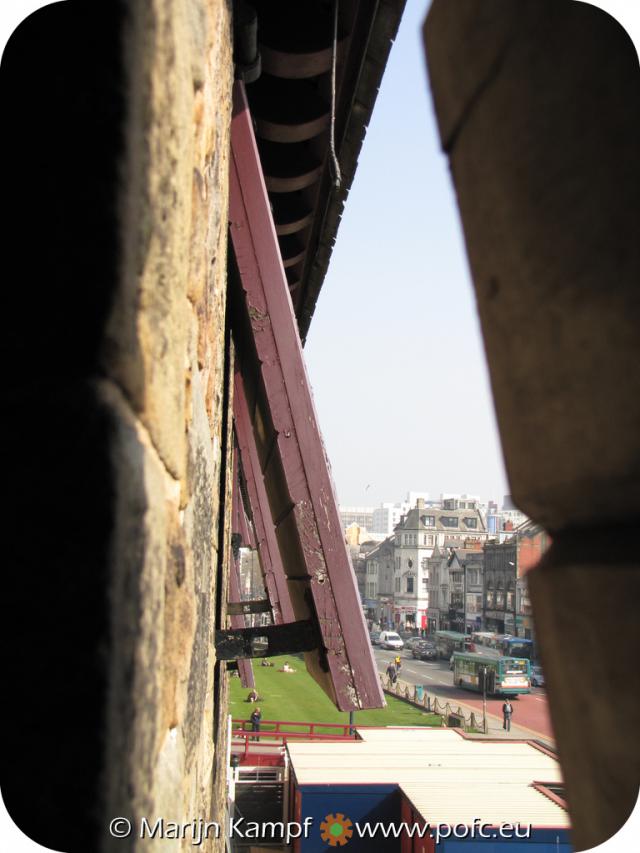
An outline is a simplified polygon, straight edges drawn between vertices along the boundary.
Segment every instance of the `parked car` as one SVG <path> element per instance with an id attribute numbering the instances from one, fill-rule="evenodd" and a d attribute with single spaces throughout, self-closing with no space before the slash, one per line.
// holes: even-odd
<path id="1" fill-rule="evenodd" d="M 405 641 L 405 648 L 410 651 L 411 651 L 420 644 L 425 642 L 421 637 L 417 636 L 413 636 L 406 640 Z"/>
<path id="2" fill-rule="evenodd" d="M 379 644 L 383 649 L 401 650 L 404 646 L 404 642 L 396 631 L 384 631 L 380 633 Z"/>
<path id="3" fill-rule="evenodd" d="M 437 660 L 437 651 L 435 645 L 425 640 L 422 640 L 411 649 L 413 658 L 421 660 Z"/>
<path id="4" fill-rule="evenodd" d="M 375 631 L 370 633 L 370 638 L 372 645 L 378 645 L 379 643 L 380 637 L 380 633 L 379 631 Z"/>
<path id="5" fill-rule="evenodd" d="M 542 669 L 539 665 L 532 666 L 531 675 L 531 682 L 532 686 L 545 687 L 545 682 L 544 675 Z"/>

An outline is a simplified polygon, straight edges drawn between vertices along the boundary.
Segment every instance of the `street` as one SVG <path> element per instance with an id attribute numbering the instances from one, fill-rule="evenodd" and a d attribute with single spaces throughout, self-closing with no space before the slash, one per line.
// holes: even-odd
<path id="1" fill-rule="evenodd" d="M 399 677 L 408 683 L 423 685 L 429 694 L 446 701 L 454 700 L 482 712 L 482 695 L 473 691 L 454 686 L 452 682 L 452 674 L 447 660 L 421 661 L 411 658 L 411 652 L 401 651 L 402 665 Z M 540 737 L 546 740 L 554 740 L 545 689 L 533 687 L 530 694 L 523 695 L 512 701 L 513 709 L 512 726 L 527 730 L 526 736 L 534 738 Z M 496 722 L 502 727 L 502 698 L 487 697 L 487 712 L 490 729 L 496 727 Z M 397 653 L 374 646 L 374 653 L 380 672 L 385 672 L 389 662 L 393 660 Z"/>

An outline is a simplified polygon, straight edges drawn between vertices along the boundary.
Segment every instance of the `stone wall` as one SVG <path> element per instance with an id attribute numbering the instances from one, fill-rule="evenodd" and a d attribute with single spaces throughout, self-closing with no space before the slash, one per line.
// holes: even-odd
<path id="1" fill-rule="evenodd" d="M 216 671 L 212 636 L 226 592 L 220 567 L 226 565 L 220 515 L 225 476 L 226 423 L 225 372 L 230 367 L 225 348 L 227 186 L 232 65 L 229 10 L 225 2 L 139 0 L 130 23 L 125 47 L 129 87 L 120 221 L 123 252 L 120 282 L 107 330 L 101 393 L 115 423 L 113 448 L 116 517 L 112 553 L 112 634 L 114 645 L 110 659 L 107 777 L 109 784 L 104 820 L 124 813 L 136 824 L 145 815 L 183 823 L 196 819 L 223 821 L 226 757 L 225 725 L 218 712 L 226 705 L 226 677 Z M 106 841 L 105 849 L 123 849 L 122 841 Z M 162 849 L 183 849 L 177 840 Z"/>
<path id="2" fill-rule="evenodd" d="M 636 234 L 639 217 L 640 71 L 635 46 L 617 22 L 595 6 L 563 0 L 434 0 L 424 26 L 428 65 L 442 145 L 448 155 L 462 219 L 490 371 L 497 417 L 512 494 L 518 507 L 552 534 L 553 542 L 541 561 L 527 575 L 554 730 L 565 779 L 575 850 L 590 849 L 612 836 L 625 823 L 637 800 L 640 777 L 640 753 L 634 733 L 640 723 L 635 655 L 640 566 L 634 546 L 640 519 L 640 364 L 640 245 Z"/>
<path id="3" fill-rule="evenodd" d="M 2 340 L 6 417 L 6 484 L 10 499 L 6 598 L 16 619 L 7 643 L 6 749 L 3 756 L 2 796 L 16 824 L 42 845 L 65 852 L 192 849 L 190 840 L 136 841 L 136 824 L 142 816 L 182 822 L 200 819 L 223 820 L 226 777 L 226 675 L 214 656 L 213 630 L 224 621 L 228 520 L 222 512 L 229 484 L 226 374 L 233 366 L 225 334 L 227 203 L 232 70 L 231 3 L 226 0 L 115 0 L 93 4 L 70 0 L 38 10 L 15 31 L 2 58 L 4 196 L 11 215 L 6 230 L 5 268 L 20 271 L 9 288 Z M 131 819 L 134 831 L 127 840 L 110 838 L 107 823 L 117 815 Z M 222 839 L 201 849 L 222 850 Z"/>

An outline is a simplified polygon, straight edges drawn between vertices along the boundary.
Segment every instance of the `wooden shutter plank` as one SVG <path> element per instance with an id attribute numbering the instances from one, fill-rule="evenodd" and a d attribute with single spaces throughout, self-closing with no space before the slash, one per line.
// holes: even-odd
<path id="1" fill-rule="evenodd" d="M 343 711 L 384 706 L 384 702 L 355 579 L 342 531 L 333 486 L 309 386 L 297 326 L 283 268 L 243 86 L 239 81 L 234 88 L 230 182 L 230 234 L 241 283 L 240 305 L 242 330 L 250 329 L 253 347 L 239 335 L 236 341 L 240 370 L 256 388 L 253 428 L 260 433 L 263 446 L 271 445 L 271 458 L 263 469 L 273 518 L 274 505 L 279 504 L 276 533 L 296 619 L 316 618 L 325 649 L 305 654 L 307 668 Z M 275 483 L 272 471 L 280 466 L 286 491 L 283 501 L 282 483 Z M 280 518 L 288 500 L 290 507 Z"/>

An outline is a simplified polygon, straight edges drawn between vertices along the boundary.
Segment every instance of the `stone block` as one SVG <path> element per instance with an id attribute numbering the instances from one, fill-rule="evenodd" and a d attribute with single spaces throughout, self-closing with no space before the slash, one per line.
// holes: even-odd
<path id="1" fill-rule="evenodd" d="M 576 850 L 590 849 L 609 839 L 626 821 L 636 803 L 640 778 L 640 752 L 637 732 L 640 725 L 640 677 L 636 666 L 637 620 L 634 607 L 627 605 L 640 599 L 640 567 L 633 549 L 633 532 L 622 531 L 612 540 L 609 530 L 588 536 L 562 536 L 554 542 L 540 565 L 527 574 L 535 618 L 536 635 L 541 653 L 553 726 L 565 782 L 573 828 L 572 837 Z"/>
<path id="2" fill-rule="evenodd" d="M 623 29 L 606 13 L 589 4 L 543 0 L 460 0 L 435 0 L 425 25 L 428 65 L 443 146 L 449 153 L 482 326 L 502 444 L 513 498 L 520 509 L 552 531 L 571 526 L 619 521 L 640 513 L 640 373 L 634 366 L 640 363 L 640 243 L 636 234 L 640 213 L 640 81 L 636 51 Z"/>
<path id="3" fill-rule="evenodd" d="M 209 368 L 212 349 L 217 359 L 216 330 L 224 322 L 228 140 L 232 73 L 228 10 L 225 3 L 182 2 L 170 4 L 150 0 L 136 4 L 131 27 L 130 101 L 124 172 L 122 276 L 108 330 L 104 359 L 107 371 L 122 387 L 148 430 L 168 470 L 179 480 L 185 477 L 186 455 L 184 420 L 190 313 L 189 300 L 196 306 L 199 366 Z"/>

